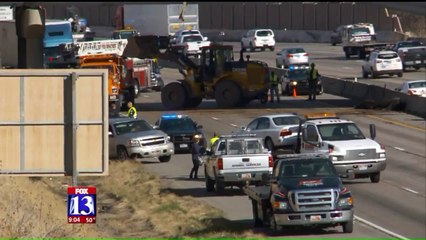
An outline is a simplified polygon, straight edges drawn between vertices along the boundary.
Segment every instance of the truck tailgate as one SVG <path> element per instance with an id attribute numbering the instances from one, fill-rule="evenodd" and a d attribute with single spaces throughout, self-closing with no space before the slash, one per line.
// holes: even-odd
<path id="1" fill-rule="evenodd" d="M 267 154 L 254 154 L 252 155 L 229 155 L 223 158 L 223 170 L 226 171 L 231 170 L 236 171 L 240 170 L 245 171 L 260 170 L 269 169 L 269 155 Z"/>

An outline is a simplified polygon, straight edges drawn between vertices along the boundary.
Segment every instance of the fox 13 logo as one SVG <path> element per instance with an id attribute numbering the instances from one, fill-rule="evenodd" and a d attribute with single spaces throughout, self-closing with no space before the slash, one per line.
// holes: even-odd
<path id="1" fill-rule="evenodd" d="M 96 223 L 96 187 L 68 187 L 68 196 L 67 207 L 68 223 Z"/>

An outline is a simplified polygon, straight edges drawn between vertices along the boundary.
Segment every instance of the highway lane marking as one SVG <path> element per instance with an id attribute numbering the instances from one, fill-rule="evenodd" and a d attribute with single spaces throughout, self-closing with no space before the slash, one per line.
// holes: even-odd
<path id="1" fill-rule="evenodd" d="M 221 119 L 215 117 L 211 117 L 212 119 L 217 121 Z"/>
<path id="2" fill-rule="evenodd" d="M 354 69 L 351 67 L 344 67 L 341 69 Z"/>
<path id="3" fill-rule="evenodd" d="M 396 147 L 392 147 L 395 149 L 405 152 L 406 150 L 402 148 Z"/>
<path id="4" fill-rule="evenodd" d="M 420 193 L 409 188 L 404 187 L 400 187 L 403 189 L 409 192 L 416 194 L 416 195 Z"/>
<path id="5" fill-rule="evenodd" d="M 230 125 L 234 127 L 238 127 L 239 126 L 231 123 Z"/>
<path id="6" fill-rule="evenodd" d="M 372 118 L 378 120 L 379 120 L 392 124 L 396 125 L 413 129 L 424 131 L 426 132 L 426 129 L 424 128 L 419 127 L 406 124 L 395 120 L 391 120 L 376 116 L 370 115 L 366 115 L 367 117 Z"/>
<path id="7" fill-rule="evenodd" d="M 369 221 L 359 217 L 355 215 L 355 217 L 354 215 L 355 220 L 359 221 L 374 228 L 387 234 L 393 237 L 404 240 L 409 240 L 409 238 L 404 237 L 387 229 L 384 228 Z"/>

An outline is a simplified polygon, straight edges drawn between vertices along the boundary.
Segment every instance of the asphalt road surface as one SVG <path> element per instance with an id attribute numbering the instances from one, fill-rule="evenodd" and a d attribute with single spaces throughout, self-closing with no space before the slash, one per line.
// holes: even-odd
<path id="1" fill-rule="evenodd" d="M 387 151 L 387 168 L 382 174 L 381 182 L 374 184 L 370 183 L 369 178 L 344 182 L 354 194 L 356 222 L 353 234 L 343 234 L 341 227 L 321 230 L 304 229 L 281 233 L 280 236 L 336 238 L 349 237 L 364 238 L 368 237 L 373 238 L 395 237 L 404 238 L 424 238 L 426 234 L 425 228 L 426 222 L 426 155 L 425 151 L 426 139 L 425 120 L 414 116 L 396 112 L 376 110 L 372 111 L 354 110 L 355 101 L 327 94 L 320 95 L 316 102 L 305 101 L 306 96 L 290 97 L 283 97 L 281 103 L 265 104 L 255 101 L 243 109 L 218 109 L 214 100 L 205 100 L 197 110 L 177 111 L 189 115 L 203 126 L 207 137 L 211 137 L 214 130 L 221 134 L 229 134 L 237 128 L 248 123 L 253 117 L 263 114 L 291 112 L 302 114 L 313 112 L 337 112 L 341 118 L 355 121 L 364 133 L 368 137 L 368 124 L 372 123 L 376 124 L 377 134 L 377 141 L 385 146 Z M 199 172 L 200 180 L 191 180 L 187 177 L 192 166 L 189 154 L 175 154 L 169 163 L 160 163 L 154 159 L 144 159 L 140 160 L 151 170 L 157 173 L 164 179 L 170 181 L 171 190 L 181 196 L 192 196 L 222 210 L 229 220 L 240 222 L 249 228 L 253 226 L 250 200 L 238 189 L 231 189 L 221 197 L 205 191 L 204 175 L 203 167 Z M 358 60 L 344 60 L 341 52 L 335 49 L 333 55 L 327 51 L 336 47 L 317 44 L 299 44 L 312 53 L 311 57 L 316 58 L 322 74 L 343 76 L 347 73 L 359 74 Z M 142 93 L 136 101 L 136 105 L 139 110 L 139 116 L 153 123 L 164 113 L 168 112 L 161 104 L 159 92 Z M 161 73 L 166 83 L 181 78 L 177 70 L 164 68 Z M 250 54 L 270 63 L 274 60 L 274 54 L 267 52 Z M 420 72 L 404 74 L 404 77 L 416 79 Z M 342 67 L 346 66 L 353 68 L 344 70 L 334 66 L 338 63 L 343 63 Z M 271 236 L 275 236 L 267 230 L 257 229 Z M 386 81 L 401 81 L 402 79 L 391 78 Z M 386 79 L 374 80 L 365 81 L 381 81 Z M 323 50 L 314 50 L 319 48 Z"/>

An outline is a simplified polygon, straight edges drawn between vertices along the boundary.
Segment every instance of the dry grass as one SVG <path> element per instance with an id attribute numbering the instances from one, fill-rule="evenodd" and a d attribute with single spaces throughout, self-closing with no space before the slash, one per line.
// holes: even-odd
<path id="1" fill-rule="evenodd" d="M 424 15 L 419 15 L 406 12 L 396 11 L 397 10 L 392 10 L 388 13 L 392 14 L 396 14 L 399 16 L 404 33 L 405 32 L 409 32 L 412 38 L 413 37 L 421 37 L 425 38 L 426 36 L 426 16 Z"/>
<path id="2" fill-rule="evenodd" d="M 66 224 L 66 183 L 70 179 L 62 178 L 43 178 L 39 180 L 22 177 L 7 177 L 2 179 L 0 186 L 0 193 L 2 197 L 0 204 L 0 229 L 8 229 L 7 233 L 2 230 L 0 237 L 126 237 L 148 237 L 166 238 L 189 237 L 265 237 L 228 220 L 224 219 L 220 211 L 202 202 L 198 202 L 191 197 L 180 197 L 166 190 L 167 186 L 157 176 L 150 173 L 139 163 L 132 161 L 118 162 L 110 161 L 110 175 L 105 177 L 79 177 L 79 185 L 97 187 L 97 202 L 98 212 L 96 224 L 76 225 Z"/>

